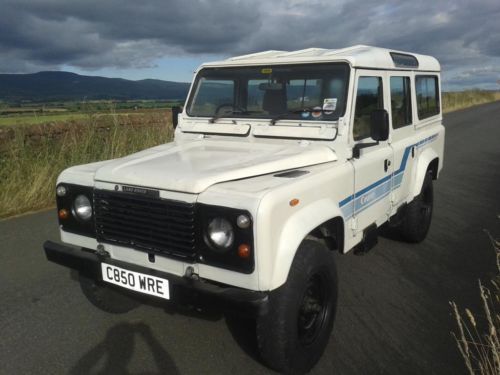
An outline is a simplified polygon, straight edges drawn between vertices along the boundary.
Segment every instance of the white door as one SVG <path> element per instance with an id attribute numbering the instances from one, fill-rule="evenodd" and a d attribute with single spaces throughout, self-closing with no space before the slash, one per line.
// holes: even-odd
<path id="1" fill-rule="evenodd" d="M 409 190 L 412 185 L 414 170 L 413 166 L 416 159 L 416 144 L 412 105 L 412 78 L 409 73 L 398 72 L 389 75 L 390 97 L 391 139 L 390 139 L 394 154 L 394 168 L 392 192 L 391 198 L 393 207 L 393 213 L 395 213 L 398 207 L 406 201 L 409 194 Z"/>
<path id="2" fill-rule="evenodd" d="M 380 141 L 378 145 L 374 145 L 361 149 L 359 158 L 352 158 L 355 174 L 353 206 L 355 232 L 361 231 L 373 223 L 380 225 L 388 219 L 391 207 L 390 201 L 391 183 L 393 167 L 393 152 L 388 141 Z M 388 91 L 385 72 L 362 70 L 357 70 L 356 75 L 354 114 L 351 126 L 354 143 L 371 143 L 375 142 L 370 136 L 370 124 L 371 112 L 376 109 L 382 109 L 389 110 Z"/>

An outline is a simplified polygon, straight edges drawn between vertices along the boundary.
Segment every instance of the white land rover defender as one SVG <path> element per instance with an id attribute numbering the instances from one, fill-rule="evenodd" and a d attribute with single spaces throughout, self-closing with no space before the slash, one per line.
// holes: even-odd
<path id="1" fill-rule="evenodd" d="M 424 239 L 430 226 L 433 204 L 433 183 L 443 166 L 444 130 L 442 123 L 440 92 L 440 65 L 434 57 L 364 46 L 333 50 L 314 48 L 291 52 L 269 51 L 231 58 L 224 61 L 204 64 L 198 69 L 183 110 L 173 109 L 174 141 L 123 158 L 72 167 L 62 172 L 57 181 L 57 205 L 62 241 L 72 247 L 48 241 L 44 245 L 48 260 L 78 270 L 83 293 L 94 305 L 108 312 L 125 312 L 136 306 L 145 296 L 174 303 L 208 304 L 255 317 L 258 345 L 263 361 L 276 370 L 305 372 L 312 368 L 323 352 L 331 334 L 336 309 L 337 281 L 333 253 L 364 253 L 377 243 L 378 228 L 385 223 L 403 239 L 416 243 Z"/>

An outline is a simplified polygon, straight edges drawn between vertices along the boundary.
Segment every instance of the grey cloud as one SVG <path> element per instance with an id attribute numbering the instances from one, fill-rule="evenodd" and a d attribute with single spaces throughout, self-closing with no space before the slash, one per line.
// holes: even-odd
<path id="1" fill-rule="evenodd" d="M 126 66 L 125 61 L 131 66 L 146 66 L 160 56 L 175 53 L 209 53 L 230 51 L 259 25 L 258 10 L 249 2 L 222 0 L 210 2 L 205 0 L 189 1 L 178 0 L 174 1 L 123 2 L 118 0 L 102 1 L 91 0 L 78 2 L 59 0 L 26 1 L 22 0 L 14 1 L 8 0 L 1 3 L 0 24 L 0 57 L 16 55 L 20 61 L 28 60 L 41 65 L 54 64 L 67 64 L 85 68 L 94 68 L 106 66 Z"/>
<path id="2" fill-rule="evenodd" d="M 453 89 L 465 85 L 497 89 L 498 71 L 475 73 L 465 80 L 459 78 L 461 73 L 486 66 L 500 66 L 500 4 L 498 0 L 454 1 L 390 1 L 368 0 L 362 2 L 319 0 L 257 0 L 251 1 L 211 0 L 157 0 L 137 2 L 114 0 L 103 1 L 25 0 L 0 0 L 0 59 L 7 62 L 0 66 L 3 71 L 24 71 L 49 66 L 68 65 L 86 69 L 97 69 L 103 67 L 145 67 L 153 65 L 158 58 L 186 54 L 203 54 L 234 55 L 269 49 L 291 50 L 312 47 L 338 48 L 356 44 L 369 44 L 433 55 L 442 62 L 445 85 Z"/>

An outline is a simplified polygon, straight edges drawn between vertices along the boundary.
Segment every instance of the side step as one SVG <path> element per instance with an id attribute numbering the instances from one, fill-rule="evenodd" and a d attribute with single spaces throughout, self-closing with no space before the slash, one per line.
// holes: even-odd
<path id="1" fill-rule="evenodd" d="M 354 255 L 364 255 L 374 247 L 378 244 L 378 229 L 375 223 L 367 227 L 363 232 L 363 238 L 361 242 L 354 247 L 353 251 Z"/>

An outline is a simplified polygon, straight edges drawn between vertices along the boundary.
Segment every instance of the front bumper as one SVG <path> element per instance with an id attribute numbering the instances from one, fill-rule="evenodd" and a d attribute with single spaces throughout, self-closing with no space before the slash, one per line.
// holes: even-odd
<path id="1" fill-rule="evenodd" d="M 268 294 L 264 292 L 253 291 L 235 287 L 216 285 L 209 282 L 170 274 L 101 256 L 94 252 L 74 248 L 50 241 L 46 241 L 43 245 L 48 260 L 55 263 L 78 271 L 88 277 L 98 281 L 102 281 L 101 268 L 101 263 L 106 263 L 130 270 L 166 279 L 169 281 L 171 299 L 166 303 L 189 303 L 194 305 L 211 306 L 220 310 L 231 312 L 246 316 L 259 316 L 267 313 L 268 305 Z M 147 296 L 136 292 L 138 299 L 151 298 L 157 301 L 161 299 Z"/>

